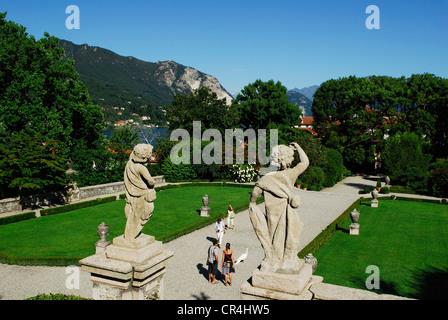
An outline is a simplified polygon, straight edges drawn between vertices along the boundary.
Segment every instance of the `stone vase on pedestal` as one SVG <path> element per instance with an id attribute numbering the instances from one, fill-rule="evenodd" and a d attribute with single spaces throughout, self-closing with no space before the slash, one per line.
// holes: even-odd
<path id="1" fill-rule="evenodd" d="M 97 231 L 98 235 L 100 238 L 100 240 L 96 242 L 95 247 L 96 245 L 96 253 L 99 253 L 105 251 L 106 247 L 110 245 L 111 243 L 108 241 L 106 239 L 109 233 L 109 226 L 103 222 L 98 226 Z"/>
<path id="2" fill-rule="evenodd" d="M 201 207 L 200 214 L 201 216 L 205 217 L 209 217 L 210 215 L 210 210 L 212 210 L 208 206 L 210 199 L 210 198 L 206 193 L 202 198 L 203 207 Z"/>
<path id="3" fill-rule="evenodd" d="M 371 207 L 378 207 L 378 200 L 377 198 L 379 193 L 377 189 L 374 189 L 371 193 L 373 199 L 371 201 Z"/>
<path id="4" fill-rule="evenodd" d="M 350 225 L 350 235 L 359 235 L 359 232 L 360 226 L 358 222 L 360 215 L 356 208 L 350 213 L 350 215 L 352 222 Z"/>
<path id="5" fill-rule="evenodd" d="M 310 264 L 312 267 L 312 273 L 314 273 L 317 268 L 318 262 L 316 258 L 314 257 L 312 253 L 308 253 L 304 258 L 305 263 Z"/>

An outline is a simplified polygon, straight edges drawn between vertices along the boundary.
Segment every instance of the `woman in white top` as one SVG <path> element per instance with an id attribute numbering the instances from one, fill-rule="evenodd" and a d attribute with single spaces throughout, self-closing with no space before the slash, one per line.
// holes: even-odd
<path id="1" fill-rule="evenodd" d="M 233 209 L 231 205 L 228 206 L 227 219 L 227 225 L 229 229 L 231 228 L 235 230 L 234 220 L 235 216 L 234 210 Z"/>

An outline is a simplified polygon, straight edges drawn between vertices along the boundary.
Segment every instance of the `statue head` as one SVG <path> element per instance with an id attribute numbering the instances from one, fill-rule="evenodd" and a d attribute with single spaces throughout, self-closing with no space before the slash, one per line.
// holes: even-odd
<path id="1" fill-rule="evenodd" d="M 137 144 L 134 148 L 130 156 L 130 160 L 131 160 L 136 163 L 141 163 L 143 164 L 148 163 L 152 155 L 152 153 L 153 147 L 149 144 Z"/>
<path id="2" fill-rule="evenodd" d="M 272 150 L 270 158 L 271 162 L 271 165 L 276 167 L 278 171 L 279 170 L 283 170 L 289 167 L 292 163 L 294 159 L 294 151 L 291 147 L 284 145 L 276 145 Z"/>

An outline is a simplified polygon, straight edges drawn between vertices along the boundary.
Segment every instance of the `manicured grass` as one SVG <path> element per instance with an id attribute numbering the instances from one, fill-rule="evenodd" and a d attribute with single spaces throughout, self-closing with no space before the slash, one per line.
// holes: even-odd
<path id="1" fill-rule="evenodd" d="M 95 242 L 99 240 L 97 233 L 97 227 L 102 221 L 110 226 L 108 241 L 124 233 L 126 221 L 124 210 L 125 200 L 121 200 L 112 202 L 72 211 L 0 226 L 0 253 L 26 258 L 35 257 L 71 257 L 80 258 L 88 256 L 95 252 Z M 250 199 L 251 188 L 220 186 L 192 186 L 158 191 L 152 219 L 144 226 L 143 232 L 154 236 L 159 240 L 165 241 L 187 232 L 192 231 L 203 223 L 206 218 L 211 224 L 218 214 L 226 212 L 229 203 L 234 207 L 247 207 Z M 200 217 L 198 210 L 202 207 L 202 197 L 206 194 L 210 195 L 211 218 Z"/>
<path id="2" fill-rule="evenodd" d="M 371 208 L 369 204 L 363 204 L 357 209 L 361 214 L 359 219 L 360 229 L 360 236 L 349 235 L 350 219 L 334 234 L 330 240 L 315 253 L 318 263 L 316 274 L 324 277 L 324 282 L 361 289 L 366 289 L 366 280 L 373 272 L 366 273 L 366 268 L 371 265 L 378 266 L 380 278 L 380 288 L 374 292 L 392 294 L 421 299 L 431 298 L 435 299 L 439 298 L 448 299 L 446 288 L 448 284 L 448 205 L 443 205 L 420 202 L 381 200 L 378 208 Z"/>

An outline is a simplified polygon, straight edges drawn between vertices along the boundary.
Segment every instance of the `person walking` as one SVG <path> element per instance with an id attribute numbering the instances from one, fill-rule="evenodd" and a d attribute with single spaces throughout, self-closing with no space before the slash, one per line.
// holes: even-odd
<path id="1" fill-rule="evenodd" d="M 232 275 L 235 271 L 234 266 L 234 261 L 233 252 L 230 248 L 230 243 L 226 243 L 226 247 L 223 251 L 222 262 L 222 266 L 221 264 L 222 271 L 221 271 L 225 278 L 225 286 L 227 286 L 228 279 L 229 277 L 229 284 L 231 287 L 232 281 Z"/>
<path id="2" fill-rule="evenodd" d="M 218 218 L 217 222 L 215 224 L 215 230 L 217 234 L 218 246 L 220 249 L 221 247 L 223 236 L 225 233 L 225 225 L 221 218 Z"/>
<path id="3" fill-rule="evenodd" d="M 234 231 L 235 230 L 234 219 L 235 218 L 235 214 L 233 209 L 231 205 L 228 206 L 227 217 L 227 225 L 230 230 L 231 227 Z"/>
<path id="4" fill-rule="evenodd" d="M 212 244 L 209 248 L 208 251 L 208 258 L 207 263 L 208 265 L 209 283 L 217 284 L 216 277 L 218 270 L 218 252 L 216 246 L 218 245 L 218 241 L 214 238 Z"/>

